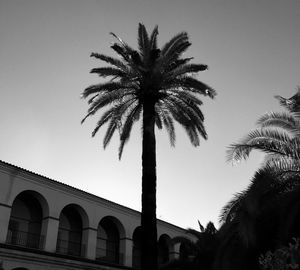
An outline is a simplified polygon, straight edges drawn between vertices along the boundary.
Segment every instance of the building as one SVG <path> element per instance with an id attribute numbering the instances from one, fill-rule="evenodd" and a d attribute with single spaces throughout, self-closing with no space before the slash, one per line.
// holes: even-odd
<path id="1" fill-rule="evenodd" d="M 0 265 L 6 270 L 38 270 L 45 269 L 49 270 L 82 269 L 138 269 L 140 264 L 140 213 L 136 211 L 59 182 L 4 162 L 0 160 Z M 157 221 L 158 231 L 159 263 L 163 264 L 179 256 L 183 249 L 179 244 L 174 245 L 169 241 L 176 236 L 187 236 L 185 230 L 169 223 L 159 220 Z"/>

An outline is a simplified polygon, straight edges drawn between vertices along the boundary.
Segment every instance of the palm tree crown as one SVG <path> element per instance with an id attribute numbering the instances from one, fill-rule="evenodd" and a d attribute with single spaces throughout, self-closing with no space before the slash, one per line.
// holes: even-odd
<path id="1" fill-rule="evenodd" d="M 92 68 L 91 73 L 95 73 L 104 78 L 111 77 L 109 81 L 87 87 L 82 94 L 83 98 L 91 97 L 88 101 L 90 105 L 88 112 L 82 122 L 88 117 L 95 114 L 99 110 L 105 107 L 109 107 L 99 120 L 92 134 L 93 137 L 103 125 L 109 123 L 103 142 L 105 148 L 117 129 L 120 133 L 119 159 L 121 157 L 124 145 L 128 141 L 133 124 L 138 120 L 146 104 L 155 104 L 155 124 L 160 129 L 164 126 L 168 132 L 172 147 L 175 142 L 174 120 L 181 124 L 185 129 L 193 145 L 199 146 L 199 135 L 204 138 L 208 138 L 203 125 L 204 116 L 198 106 L 203 103 L 194 94 L 201 94 L 212 98 L 217 94 L 212 88 L 198 80 L 192 75 L 198 72 L 206 70 L 208 66 L 201 64 L 190 64 L 191 58 L 182 58 L 183 54 L 191 44 L 185 31 L 175 36 L 160 49 L 157 48 L 157 40 L 158 30 L 157 26 L 149 36 L 144 25 L 139 24 L 138 35 L 138 51 L 133 49 L 116 35 L 111 33 L 117 40 L 111 47 L 121 58 L 116 58 L 96 53 L 90 55 L 111 65 L 107 67 Z"/>
<path id="2" fill-rule="evenodd" d="M 266 153 L 265 166 L 273 167 L 272 168 L 279 173 L 286 172 L 299 173 L 300 169 L 299 161 L 300 159 L 300 88 L 298 88 L 297 93 L 289 99 L 284 98 L 280 96 L 275 96 L 286 110 L 286 112 L 273 112 L 267 113 L 260 117 L 257 122 L 259 128 L 251 132 L 243 139 L 238 143 L 231 145 L 228 151 L 228 161 L 237 161 L 247 158 L 252 150 L 260 150 Z"/>

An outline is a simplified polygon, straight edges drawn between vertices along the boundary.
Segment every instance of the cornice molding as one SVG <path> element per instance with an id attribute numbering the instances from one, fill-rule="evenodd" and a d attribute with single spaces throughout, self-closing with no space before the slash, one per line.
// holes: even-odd
<path id="1" fill-rule="evenodd" d="M 67 194 L 71 194 L 77 197 L 82 200 L 83 199 L 97 203 L 102 206 L 106 206 L 110 209 L 112 208 L 122 213 L 126 212 L 126 213 L 140 218 L 140 212 L 122 205 L 116 203 L 95 195 L 87 192 L 78 188 L 72 186 L 50 178 L 36 173 L 22 168 L 15 165 L 10 164 L 0 160 L 0 170 L 4 173 L 12 174 L 25 180 L 31 182 L 33 182 L 38 185 L 45 185 L 60 192 L 64 192 Z"/>
<path id="2" fill-rule="evenodd" d="M 126 213 L 140 220 L 141 213 L 138 211 L 130 208 L 111 201 L 87 192 L 78 188 L 69 185 L 59 181 L 50 178 L 36 173 L 26 169 L 17 166 L 0 160 L 0 170 L 4 173 L 12 174 L 24 179 L 25 181 L 33 182 L 38 185 L 43 185 L 58 191 L 63 192 L 67 194 L 71 194 L 81 200 L 84 199 L 101 205 L 102 207 L 105 206 L 109 209 L 113 209 L 117 211 L 122 214 Z M 165 221 L 157 219 L 157 223 L 167 228 L 175 231 L 179 230 L 183 233 L 187 231 L 180 227 Z"/>

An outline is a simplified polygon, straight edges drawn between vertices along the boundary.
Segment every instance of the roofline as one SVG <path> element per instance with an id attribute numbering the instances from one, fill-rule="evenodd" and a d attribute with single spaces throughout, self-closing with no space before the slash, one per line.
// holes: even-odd
<path id="1" fill-rule="evenodd" d="M 125 209 L 138 215 L 139 217 L 141 214 L 141 212 L 126 206 L 117 203 L 101 197 L 83 190 L 70 185 L 64 183 L 60 181 L 52 179 L 48 177 L 29 170 L 13 164 L 0 160 L 0 164 L 1 164 L 7 167 L 8 166 L 13 169 L 20 170 L 25 173 L 41 178 L 49 182 L 50 183 L 54 183 L 56 184 L 72 190 L 76 192 L 78 192 L 87 196 L 93 197 L 95 199 L 104 201 L 106 203 L 116 207 Z M 187 230 L 183 228 L 163 220 L 157 218 L 157 222 L 174 227 L 181 230 L 185 231 Z"/>

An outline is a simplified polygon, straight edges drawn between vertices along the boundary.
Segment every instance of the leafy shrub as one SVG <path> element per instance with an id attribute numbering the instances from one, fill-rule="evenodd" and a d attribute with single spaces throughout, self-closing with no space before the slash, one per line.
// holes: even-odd
<path id="1" fill-rule="evenodd" d="M 300 263 L 300 238 L 293 238 L 294 242 L 295 243 L 291 243 L 287 246 L 278 249 L 273 252 L 269 251 L 264 255 L 260 256 L 259 261 L 261 270 L 281 270 L 300 269 L 299 267 Z"/>

